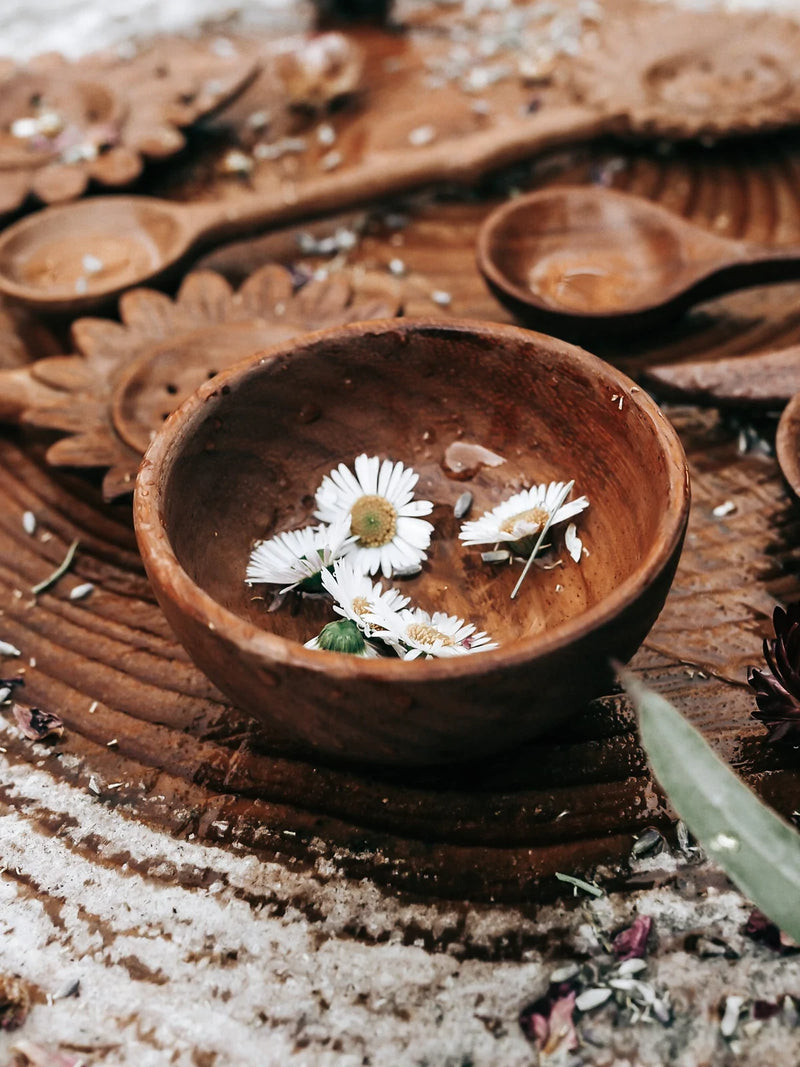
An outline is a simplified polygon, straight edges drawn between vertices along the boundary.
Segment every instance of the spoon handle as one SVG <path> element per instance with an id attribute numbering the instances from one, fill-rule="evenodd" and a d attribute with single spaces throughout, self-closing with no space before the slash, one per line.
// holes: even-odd
<path id="1" fill-rule="evenodd" d="M 277 192 L 261 193 L 226 204 L 189 206 L 182 209 L 190 243 L 211 244 L 273 225 L 324 214 L 411 190 L 422 185 L 443 182 L 470 184 L 487 172 L 525 159 L 545 149 L 593 138 L 608 129 L 614 122 L 584 107 L 570 106 L 540 112 L 516 121 L 514 129 L 492 129 L 472 136 L 459 143 L 447 138 L 439 145 L 427 145 L 417 153 L 410 147 L 369 153 L 361 162 L 296 182 L 287 179 Z"/>
<path id="2" fill-rule="evenodd" d="M 720 296 L 736 290 L 760 285 L 800 279 L 800 246 L 796 245 L 782 248 L 773 248 L 737 241 L 725 242 L 726 247 L 716 264 L 711 264 L 707 272 L 684 293 L 687 304 Z"/>

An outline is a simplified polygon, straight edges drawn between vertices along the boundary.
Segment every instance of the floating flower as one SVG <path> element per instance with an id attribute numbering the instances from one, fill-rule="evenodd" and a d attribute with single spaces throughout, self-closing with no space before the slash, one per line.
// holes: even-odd
<path id="1" fill-rule="evenodd" d="M 352 619 L 340 619 L 327 624 L 318 636 L 305 643 L 305 647 L 309 649 L 344 653 L 366 658 L 376 658 L 380 655 L 377 650 L 365 640 L 363 633 L 357 624 Z"/>
<path id="2" fill-rule="evenodd" d="M 769 669 L 751 668 L 748 672 L 748 683 L 755 691 L 758 710 L 752 714 L 768 728 L 770 743 L 784 741 L 796 745 L 800 739 L 800 604 L 794 603 L 786 609 L 775 607 L 773 614 L 774 640 L 765 639 L 763 645 L 764 655 Z"/>
<path id="3" fill-rule="evenodd" d="M 396 589 L 389 588 L 384 592 L 381 583 L 373 583 L 370 578 L 359 570 L 350 559 L 344 558 L 335 561 L 330 571 L 323 571 L 321 575 L 322 587 L 330 594 L 334 601 L 334 611 L 353 622 L 369 637 L 378 629 L 369 617 L 379 611 L 397 611 L 407 606 L 410 598 L 404 596 Z"/>
<path id="4" fill-rule="evenodd" d="M 365 574 L 373 574 L 380 570 L 387 579 L 394 571 L 416 565 L 427 558 L 425 550 L 429 546 L 433 525 L 419 517 L 428 514 L 434 509 L 432 502 L 413 499 L 413 491 L 418 479 L 416 472 L 400 463 L 360 454 L 354 461 L 355 474 L 343 463 L 326 475 L 316 493 L 316 518 L 329 523 L 348 517 L 353 540 L 342 550 Z"/>
<path id="5" fill-rule="evenodd" d="M 380 611 L 371 620 L 375 628 L 383 630 L 380 638 L 393 648 L 403 660 L 411 660 L 421 657 L 447 658 L 489 650 L 498 647 L 485 632 L 479 632 L 473 624 L 465 623 L 464 619 L 441 612 L 430 614 L 419 608 L 405 609 L 396 612 Z"/>
<path id="6" fill-rule="evenodd" d="M 510 542 L 518 544 L 539 533 L 546 524 L 556 525 L 573 518 L 590 505 L 585 495 L 566 502 L 560 503 L 568 483 L 551 482 L 538 484 L 514 495 L 477 519 L 462 524 L 459 536 L 466 546 Z M 519 550 L 525 552 L 524 543 Z"/>
<path id="7" fill-rule="evenodd" d="M 281 533 L 270 539 L 258 542 L 253 548 L 247 567 L 245 580 L 247 584 L 263 583 L 283 586 L 281 594 L 297 587 L 301 592 L 322 592 L 321 576 L 341 554 L 348 541 L 348 525 L 345 520 L 332 525 L 322 525 Z"/>

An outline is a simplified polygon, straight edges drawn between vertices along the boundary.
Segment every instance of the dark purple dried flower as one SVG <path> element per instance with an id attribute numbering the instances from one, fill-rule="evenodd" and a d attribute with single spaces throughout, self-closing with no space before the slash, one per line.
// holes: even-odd
<path id="1" fill-rule="evenodd" d="M 17 724 L 24 735 L 32 740 L 40 741 L 50 736 L 61 736 L 64 731 L 64 723 L 58 716 L 35 707 L 31 708 L 15 703 L 12 707 L 12 713 Z"/>
<path id="2" fill-rule="evenodd" d="M 613 939 L 613 951 L 619 962 L 636 958 L 644 958 L 647 951 L 647 942 L 652 926 L 652 917 L 645 915 L 639 915 L 630 927 L 623 930 Z"/>
<path id="3" fill-rule="evenodd" d="M 768 739 L 771 743 L 787 741 L 793 744 L 800 744 L 800 603 L 794 603 L 786 609 L 775 607 L 773 614 L 774 639 L 765 638 L 763 646 L 765 658 L 769 669 L 750 668 L 748 672 L 748 683 L 755 691 L 758 710 L 753 712 L 753 717 L 764 723 L 769 732 Z"/>
<path id="4" fill-rule="evenodd" d="M 783 955 L 796 953 L 800 947 L 791 937 L 780 930 L 777 925 L 770 920 L 758 909 L 754 909 L 749 916 L 744 931 L 745 935 L 757 942 L 764 944 Z"/>

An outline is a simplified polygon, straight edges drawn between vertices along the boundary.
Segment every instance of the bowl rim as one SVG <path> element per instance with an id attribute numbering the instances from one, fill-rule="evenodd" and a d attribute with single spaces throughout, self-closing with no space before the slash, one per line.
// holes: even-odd
<path id="1" fill-rule="evenodd" d="M 652 398 L 624 373 L 580 347 L 545 334 L 515 326 L 475 320 L 416 317 L 358 322 L 317 331 L 271 346 L 239 361 L 204 384 L 169 416 L 157 433 L 142 460 L 136 480 L 133 505 L 135 531 L 145 570 L 180 612 L 207 627 L 255 659 L 326 674 L 331 678 L 413 683 L 480 676 L 539 661 L 587 637 L 628 608 L 660 574 L 682 542 L 688 518 L 690 502 L 689 468 L 677 432 Z M 596 605 L 541 634 L 474 655 L 407 661 L 391 658 L 369 659 L 306 649 L 303 644 L 260 627 L 224 607 L 192 579 L 175 557 L 163 521 L 163 488 L 175 460 L 199 417 L 204 419 L 206 401 L 225 387 L 240 381 L 275 360 L 335 338 L 389 333 L 437 332 L 556 346 L 596 377 L 598 371 L 629 404 L 636 404 L 648 419 L 666 457 L 669 494 L 656 538 L 636 569 Z"/>

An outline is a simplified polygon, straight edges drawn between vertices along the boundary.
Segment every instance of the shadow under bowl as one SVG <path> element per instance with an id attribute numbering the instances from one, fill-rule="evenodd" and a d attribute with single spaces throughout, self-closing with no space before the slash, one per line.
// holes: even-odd
<path id="1" fill-rule="evenodd" d="M 169 622 L 196 663 L 236 704 L 302 749 L 337 760 L 402 765 L 449 763 L 499 751 L 551 730 L 604 690 L 612 679 L 611 658 L 626 662 L 639 646 L 663 606 L 679 556 L 689 508 L 688 472 L 679 439 L 656 405 L 623 374 L 582 350 L 543 335 L 489 323 L 398 320 L 350 325 L 301 337 L 246 360 L 202 386 L 165 424 L 145 456 L 138 478 L 134 506 L 138 540 L 148 575 Z M 500 643 L 494 651 L 438 660 L 361 659 L 302 647 L 334 615 L 328 602 L 304 600 L 298 613 L 285 606 L 272 614 L 243 580 L 254 541 L 313 522 L 314 494 L 325 473 L 363 452 L 402 461 L 420 474 L 416 495 L 435 502 L 430 556 L 419 578 L 395 584 L 427 611 L 442 610 L 473 621 Z M 577 521 L 589 555 L 547 571 L 533 567 L 515 601 L 509 598 L 520 567 L 484 565 L 479 550 L 462 548 L 452 506 L 467 487 L 474 495 L 472 518 L 533 483 L 572 479 L 591 504 Z M 497 466 L 482 465 L 487 449 L 504 460 Z"/>

